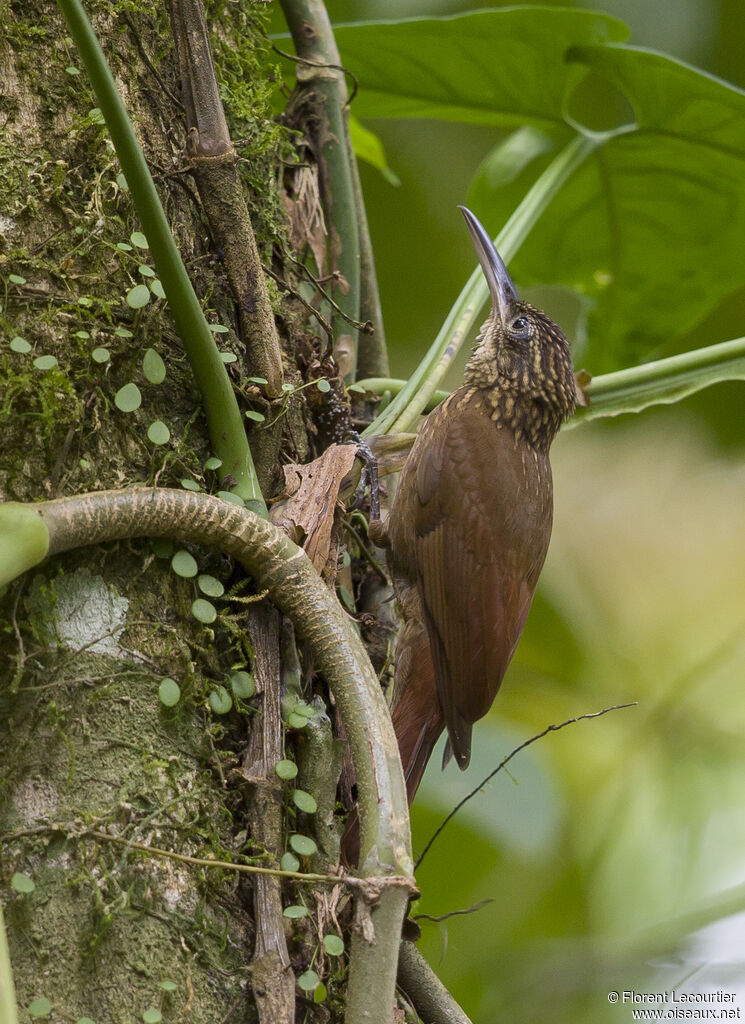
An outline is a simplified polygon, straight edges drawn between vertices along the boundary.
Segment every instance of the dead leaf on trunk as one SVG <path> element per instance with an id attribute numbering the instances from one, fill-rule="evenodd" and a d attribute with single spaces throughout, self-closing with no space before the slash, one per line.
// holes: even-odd
<path id="1" fill-rule="evenodd" d="M 272 520 L 286 532 L 293 540 L 304 548 L 317 571 L 332 583 L 335 578 L 339 544 L 334 535 L 334 519 L 341 483 L 353 468 L 356 452 L 355 445 L 331 445 L 319 458 L 306 465 L 292 464 L 284 467 L 286 500 L 277 504 L 272 511 Z"/>

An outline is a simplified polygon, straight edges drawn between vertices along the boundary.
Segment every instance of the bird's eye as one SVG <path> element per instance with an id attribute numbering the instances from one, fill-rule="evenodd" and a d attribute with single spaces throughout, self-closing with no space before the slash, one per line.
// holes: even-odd
<path id="1" fill-rule="evenodd" d="M 523 316 L 518 316 L 510 325 L 510 332 L 519 336 L 524 336 L 528 334 L 530 327 L 528 319 Z"/>

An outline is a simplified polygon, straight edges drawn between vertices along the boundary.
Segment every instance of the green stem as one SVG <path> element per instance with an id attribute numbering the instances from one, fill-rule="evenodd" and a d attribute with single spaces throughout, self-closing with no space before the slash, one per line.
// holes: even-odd
<path id="1" fill-rule="evenodd" d="M 384 375 L 389 373 L 389 365 L 386 338 L 373 249 L 370 234 L 357 160 L 352 147 L 349 154 L 349 159 L 352 175 L 358 223 L 360 260 L 360 297 L 359 320 L 372 322 L 374 334 L 370 335 L 360 335 L 359 340 L 357 366 L 357 375 Z"/>
<path id="2" fill-rule="evenodd" d="M 745 380 L 745 338 L 739 338 L 593 378 L 585 388 L 591 402 L 588 407 L 578 409 L 576 418 L 567 425 L 572 426 L 590 419 L 615 416 L 625 413 L 639 412 L 655 404 L 672 404 L 700 390 L 717 383 L 736 380 Z"/>
<path id="3" fill-rule="evenodd" d="M 5 1024 L 18 1024 L 17 1006 L 14 987 L 12 970 L 2 909 L 2 904 L 0 901 L 0 1020 Z"/>
<path id="4" fill-rule="evenodd" d="M 412 942 L 404 940 L 400 944 L 399 956 L 398 977 L 399 985 L 413 1004 L 420 1018 L 430 1024 L 473 1024 L 431 968 L 420 952 Z"/>
<path id="5" fill-rule="evenodd" d="M 358 381 L 357 386 L 370 394 L 380 396 L 387 392 L 397 396 L 407 384 L 407 379 L 383 377 L 369 377 Z M 429 401 L 422 411 L 426 412 L 430 411 L 451 393 L 446 390 L 436 390 L 430 397 Z"/>
<path id="6" fill-rule="evenodd" d="M 567 423 L 568 429 L 591 419 L 617 416 L 626 413 L 638 413 L 655 404 L 672 404 L 709 386 L 730 381 L 745 381 L 745 336 L 593 378 L 583 388 L 590 401 L 589 406 L 578 409 L 574 418 Z M 358 383 L 370 394 L 380 395 L 387 391 L 398 395 L 406 385 L 406 381 L 390 378 L 369 378 Z M 436 391 L 424 411 L 428 411 L 445 398 L 449 392 Z"/>
<path id="7" fill-rule="evenodd" d="M 281 4 L 300 62 L 297 67 L 297 88 L 307 95 L 310 116 L 307 120 L 307 129 L 315 139 L 315 151 L 319 161 L 319 173 L 325 217 L 329 235 L 328 253 L 330 269 L 339 271 L 349 288 L 336 288 L 336 301 L 348 318 L 358 322 L 360 306 L 360 238 L 354 178 L 351 162 L 354 158 L 348 128 L 348 96 L 345 77 L 329 18 L 323 0 L 281 0 Z M 358 342 L 357 333 L 344 317 L 335 312 L 332 318 L 335 357 L 345 379 L 349 382 L 355 380 Z"/>
<path id="8" fill-rule="evenodd" d="M 399 433 L 411 430 L 439 384 L 488 298 L 488 287 L 481 269 L 477 267 L 456 300 L 430 349 L 408 382 L 386 409 L 364 432 L 363 437 L 381 433 Z M 600 144 L 600 138 L 577 135 L 553 161 L 531 188 L 494 241 L 505 263 L 509 263 L 551 200 L 572 173 Z"/>
<path id="9" fill-rule="evenodd" d="M 258 512 L 266 511 L 237 402 L 224 365 L 175 243 L 149 169 L 102 50 L 79 0 L 59 0 L 59 4 L 80 53 L 108 128 L 168 301 L 171 313 L 202 396 L 214 453 L 222 460 L 222 473 L 236 481 L 232 489 Z"/>

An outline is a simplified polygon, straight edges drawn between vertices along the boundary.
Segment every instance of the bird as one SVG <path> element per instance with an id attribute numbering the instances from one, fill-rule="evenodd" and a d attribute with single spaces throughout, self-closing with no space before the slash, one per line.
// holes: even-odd
<path id="1" fill-rule="evenodd" d="M 377 534 L 387 547 L 387 560 L 403 624 L 396 645 L 391 713 L 411 804 L 433 749 L 443 730 L 447 730 L 443 769 L 452 756 L 462 771 L 469 765 L 473 725 L 489 711 L 521 636 L 549 545 L 553 515 L 553 490 L 549 451 L 553 439 L 583 397 L 574 374 L 569 345 L 560 328 L 545 313 L 519 298 L 514 284 L 487 231 L 472 212 L 460 206 L 492 297 L 491 310 L 477 337 L 464 374 L 464 383 L 425 418 L 403 468 L 387 520 Z"/>

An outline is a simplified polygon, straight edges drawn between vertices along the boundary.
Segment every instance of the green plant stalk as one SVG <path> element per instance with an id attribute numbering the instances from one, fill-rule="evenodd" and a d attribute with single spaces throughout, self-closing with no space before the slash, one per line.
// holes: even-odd
<path id="1" fill-rule="evenodd" d="M 362 379 L 357 382 L 357 386 L 369 394 L 378 396 L 382 396 L 385 392 L 390 392 L 393 396 L 398 395 L 407 383 L 406 379 L 377 376 Z M 451 393 L 447 390 L 438 389 L 433 393 L 423 411 L 428 412 L 434 408 Z"/>
<path id="2" fill-rule="evenodd" d="M 745 381 L 745 337 L 743 337 L 606 374 L 591 379 L 583 388 L 590 401 L 589 407 L 578 408 L 576 416 L 565 425 L 570 428 L 592 419 L 612 417 L 626 413 L 637 413 L 657 404 L 673 404 L 690 395 L 715 384 L 730 381 Z M 369 393 L 379 395 L 389 391 L 397 395 L 407 384 L 403 379 L 369 378 L 358 383 Z M 448 395 L 448 391 L 436 391 L 431 397 L 425 411 L 429 411 Z"/>
<path id="3" fill-rule="evenodd" d="M 404 940 L 400 944 L 398 975 L 399 985 L 413 1004 L 419 1016 L 430 1024 L 473 1024 L 431 968 L 423 956 L 412 942 Z"/>
<path id="4" fill-rule="evenodd" d="M 386 375 L 390 372 L 384 323 L 374 255 L 365 206 L 357 159 L 352 147 L 349 153 L 358 223 L 360 262 L 360 297 L 359 320 L 373 323 L 374 334 L 361 336 L 358 343 L 357 366 L 357 375 Z"/>
<path id="5" fill-rule="evenodd" d="M 2 902 L 0 902 L 0 1020 L 5 1024 L 18 1024 L 17 1007 L 13 978 L 2 908 Z"/>
<path id="6" fill-rule="evenodd" d="M 80 0 L 59 0 L 59 5 L 81 56 L 109 131 L 169 304 L 169 308 L 203 399 L 211 443 L 215 453 L 222 461 L 222 473 L 235 481 L 231 488 L 259 514 L 266 514 L 266 508 L 257 478 L 240 411 L 223 362 L 177 248 L 147 164 L 107 62 Z"/>
<path id="7" fill-rule="evenodd" d="M 432 346 L 407 383 L 386 409 L 362 434 L 366 437 L 381 433 L 398 433 L 411 431 L 442 379 L 489 296 L 488 287 L 481 269 L 477 267 L 458 296 Z M 576 168 L 602 143 L 602 137 L 577 135 L 562 150 L 533 185 L 495 240 L 495 244 L 506 265 L 513 258 L 530 231 L 553 198 Z"/>
<path id="8" fill-rule="evenodd" d="M 352 164 L 354 156 L 349 136 L 346 81 L 334 35 L 323 0 L 281 0 L 281 4 L 300 62 L 297 66 L 297 87 L 307 90 L 320 100 L 315 113 L 320 122 L 312 131 L 316 139 L 324 212 L 329 235 L 328 252 L 331 271 L 338 270 L 349 286 L 343 290 L 337 287 L 335 298 L 344 315 L 353 321 L 359 321 L 360 301 L 360 246 L 357 201 Z M 346 381 L 351 382 L 356 376 L 358 333 L 345 318 L 335 311 L 332 317 L 335 357 Z"/>
<path id="9" fill-rule="evenodd" d="M 140 536 L 162 536 L 215 546 L 241 563 L 308 644 L 316 666 L 328 683 L 345 728 L 357 774 L 361 836 L 359 877 L 369 880 L 370 892 L 360 889 L 356 904 L 358 927 L 351 945 L 346 1024 L 389 1024 L 393 1004 L 401 927 L 412 888 L 412 861 L 407 798 L 397 743 L 378 678 L 356 629 L 305 554 L 275 524 L 233 504 L 207 494 L 172 489 L 136 487 L 124 490 L 92 493 L 12 508 L 29 510 L 42 519 L 48 533 L 50 555 L 87 545 Z M 12 530 L 4 536 L 0 518 L 0 551 L 13 541 Z"/>
<path id="10" fill-rule="evenodd" d="M 712 385 L 728 381 L 745 380 L 745 338 L 739 338 L 603 375 L 593 379 L 584 388 L 591 402 L 588 407 L 578 409 L 575 418 L 566 425 L 571 427 L 592 419 L 640 412 L 655 404 L 673 404 L 694 393 Z"/>

